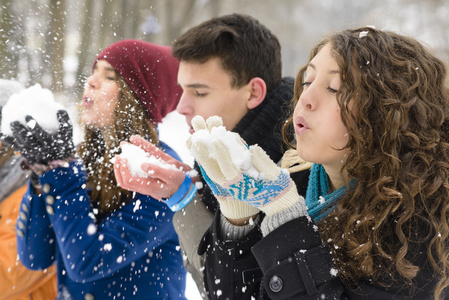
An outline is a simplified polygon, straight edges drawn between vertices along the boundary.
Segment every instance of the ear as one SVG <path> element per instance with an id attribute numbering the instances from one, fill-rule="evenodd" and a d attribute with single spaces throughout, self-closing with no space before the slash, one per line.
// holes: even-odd
<path id="1" fill-rule="evenodd" d="M 248 84 L 249 89 L 250 91 L 250 95 L 248 99 L 247 104 L 248 109 L 253 109 L 255 108 L 262 103 L 265 98 L 267 91 L 266 85 L 263 79 L 262 79 L 258 77 L 254 77 Z"/>

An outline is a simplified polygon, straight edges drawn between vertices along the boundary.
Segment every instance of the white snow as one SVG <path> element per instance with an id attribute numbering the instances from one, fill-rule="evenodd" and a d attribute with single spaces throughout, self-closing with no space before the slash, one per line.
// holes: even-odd
<path id="1" fill-rule="evenodd" d="M 137 210 L 141 209 L 141 200 L 137 199 L 133 209 L 134 214 Z"/>
<path id="2" fill-rule="evenodd" d="M 42 128 L 48 132 L 53 134 L 57 132 L 58 128 L 57 111 L 61 109 L 65 109 L 60 103 L 56 102 L 52 93 L 49 89 L 42 88 L 40 84 L 35 84 L 35 85 L 23 90 L 11 96 L 3 108 L 2 117 L 1 132 L 7 135 L 12 135 L 10 124 L 14 121 L 18 121 L 25 125 L 26 123 L 25 119 L 26 115 L 31 115 Z M 28 125 L 33 126 L 33 123 Z"/>
<path id="3" fill-rule="evenodd" d="M 359 34 L 359 38 L 366 37 L 369 32 L 367 31 L 361 31 Z"/>
<path id="4" fill-rule="evenodd" d="M 198 143 L 200 143 L 206 146 L 208 154 L 213 158 L 216 159 L 218 154 L 217 150 L 220 150 L 220 143 L 227 148 L 230 157 L 234 165 L 245 173 L 255 178 L 259 178 L 260 174 L 254 166 L 251 159 L 252 155 L 245 143 L 242 140 L 238 134 L 226 130 L 225 126 L 215 126 L 210 131 L 207 129 L 201 129 L 196 131 L 191 137 L 192 146 Z M 196 147 L 192 147 L 191 151 L 196 155 L 201 155 Z M 192 125 L 197 121 L 200 116 L 195 116 L 192 120 Z"/>
<path id="5" fill-rule="evenodd" d="M 88 225 L 87 232 L 88 235 L 93 235 L 97 232 L 97 228 L 96 225 L 91 223 L 91 224 Z"/>
<path id="6" fill-rule="evenodd" d="M 320 204 L 324 204 L 326 200 L 325 199 L 323 196 L 320 196 L 318 201 L 319 201 Z"/>
<path id="7" fill-rule="evenodd" d="M 180 114 L 175 110 L 167 115 L 158 126 L 159 136 L 160 140 L 166 143 L 175 150 L 180 157 L 182 161 L 192 167 L 195 160 L 186 146 L 186 140 L 190 135 L 189 131 L 189 127 L 186 122 L 184 116 Z"/>
<path id="8" fill-rule="evenodd" d="M 121 145 L 122 152 L 120 156 L 121 158 L 125 158 L 127 161 L 128 167 L 132 176 L 146 178 L 150 175 L 148 173 L 142 170 L 141 165 L 144 163 L 148 163 L 167 169 L 177 170 L 176 165 L 168 164 L 162 160 L 152 155 L 150 155 L 141 148 L 133 144 L 127 144 Z M 115 161 L 113 158 L 112 160 L 113 164 Z"/>
<path id="9" fill-rule="evenodd" d="M 188 126 L 183 115 L 179 114 L 177 111 L 173 111 L 166 116 L 158 127 L 159 131 L 159 138 L 173 148 L 185 163 L 193 167 L 194 160 L 185 144 L 187 139 L 190 135 Z M 198 300 L 202 298 L 198 289 L 190 273 L 187 273 L 187 279 L 185 295 L 188 300 Z M 197 188 L 202 188 L 201 182 L 197 183 Z"/>

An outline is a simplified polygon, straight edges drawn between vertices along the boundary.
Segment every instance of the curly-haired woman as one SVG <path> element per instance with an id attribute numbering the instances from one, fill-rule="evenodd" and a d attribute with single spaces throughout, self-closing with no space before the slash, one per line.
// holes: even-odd
<path id="1" fill-rule="evenodd" d="M 229 155 L 223 154 L 227 140 L 223 139 L 212 147 L 203 139 L 191 137 L 190 149 L 202 167 L 217 197 L 223 201 L 234 198 L 258 207 L 262 212 L 254 221 L 230 219 L 218 212 L 199 249 L 207 254 L 205 272 L 206 283 L 210 298 L 229 297 L 247 299 L 258 294 L 261 298 L 284 299 L 448 299 L 449 276 L 449 95 L 446 83 L 446 68 L 442 61 L 428 51 L 415 39 L 390 32 L 365 27 L 331 34 L 312 49 L 309 62 L 297 73 L 293 100 L 294 112 L 284 128 L 295 131 L 298 156 L 313 163 L 312 169 L 291 174 L 291 179 L 256 146 L 249 147 L 252 166 L 246 173 L 233 165 Z M 206 125 L 201 119 L 196 121 L 196 131 L 220 125 L 211 119 Z"/>

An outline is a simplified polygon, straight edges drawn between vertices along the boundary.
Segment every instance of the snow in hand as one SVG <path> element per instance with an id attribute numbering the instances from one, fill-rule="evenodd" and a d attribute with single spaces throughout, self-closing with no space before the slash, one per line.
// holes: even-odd
<path id="1" fill-rule="evenodd" d="M 142 170 L 141 167 L 142 163 L 147 163 L 161 167 L 167 169 L 171 169 L 175 170 L 177 169 L 175 165 L 169 164 L 158 158 L 145 152 L 143 149 L 135 145 L 127 143 L 121 146 L 122 152 L 120 156 L 121 158 L 125 158 L 127 161 L 128 167 L 132 176 L 137 177 L 148 178 L 149 174 Z"/>
<path id="2" fill-rule="evenodd" d="M 66 109 L 59 103 L 55 102 L 54 96 L 50 90 L 42 88 L 40 84 L 35 84 L 35 85 L 21 91 L 19 93 L 13 94 L 3 108 L 2 113 L 2 117 L 1 132 L 6 135 L 13 135 L 9 124 L 15 121 L 18 121 L 25 125 L 26 123 L 25 117 L 28 115 L 32 116 L 37 123 L 46 131 L 53 134 L 58 131 L 57 111 L 61 109 Z M 33 127 L 34 122 L 27 125 Z"/>
<path id="3" fill-rule="evenodd" d="M 221 150 L 220 147 L 226 147 L 233 164 L 240 170 L 256 179 L 259 178 L 260 174 L 254 166 L 251 159 L 252 155 L 248 147 L 238 134 L 226 130 L 226 129 L 222 124 L 222 119 L 218 116 L 211 116 L 207 121 L 209 129 L 206 128 L 197 130 L 195 131 L 190 140 L 193 146 L 198 143 L 205 145 L 211 158 L 217 159 L 217 150 Z M 204 121 L 201 116 L 195 116 L 192 120 L 192 124 L 194 128 L 201 128 Z M 194 146 L 190 151 L 197 151 Z"/>

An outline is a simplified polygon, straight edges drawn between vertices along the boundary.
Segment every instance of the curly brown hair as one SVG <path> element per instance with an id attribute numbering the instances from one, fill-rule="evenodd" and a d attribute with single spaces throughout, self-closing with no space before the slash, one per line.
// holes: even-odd
<path id="1" fill-rule="evenodd" d="M 328 243 L 341 279 L 348 285 L 356 288 L 363 280 L 386 286 L 394 282 L 413 283 L 413 278 L 422 270 L 412 262 L 417 248 L 424 249 L 427 255 L 426 265 L 440 281 L 435 289 L 434 298 L 440 299 L 444 290 L 449 284 L 449 142 L 449 93 L 446 80 L 446 67 L 442 61 L 428 51 L 415 39 L 391 32 L 365 27 L 352 30 L 346 30 L 329 36 L 318 44 L 310 53 L 310 61 L 327 43 L 332 46 L 331 52 L 339 66 L 342 85 L 337 94 L 337 100 L 341 109 L 341 117 L 349 135 L 348 147 L 352 152 L 341 167 L 349 176 L 356 179 L 358 185 L 343 196 L 333 212 L 318 224 L 323 240 Z M 299 70 L 296 77 L 293 104 L 295 106 L 301 94 L 306 65 Z M 291 131 L 292 118 L 284 125 L 284 134 Z"/>
<path id="2" fill-rule="evenodd" d="M 91 201 L 94 207 L 98 208 L 101 217 L 115 210 L 126 203 L 130 200 L 130 192 L 119 187 L 116 181 L 112 162 L 110 160 L 116 155 L 120 154 L 120 141 L 128 140 L 131 135 L 137 134 L 145 137 L 154 144 L 158 144 L 158 134 L 149 117 L 147 112 L 142 106 L 122 77 L 117 74 L 117 82 L 120 89 L 119 101 L 115 110 L 115 130 L 111 133 L 112 139 L 111 145 L 106 144 L 100 131 L 86 126 L 85 129 L 85 140 L 78 146 L 77 153 L 82 159 L 86 167 L 88 176 L 87 187 L 92 190 Z"/>

